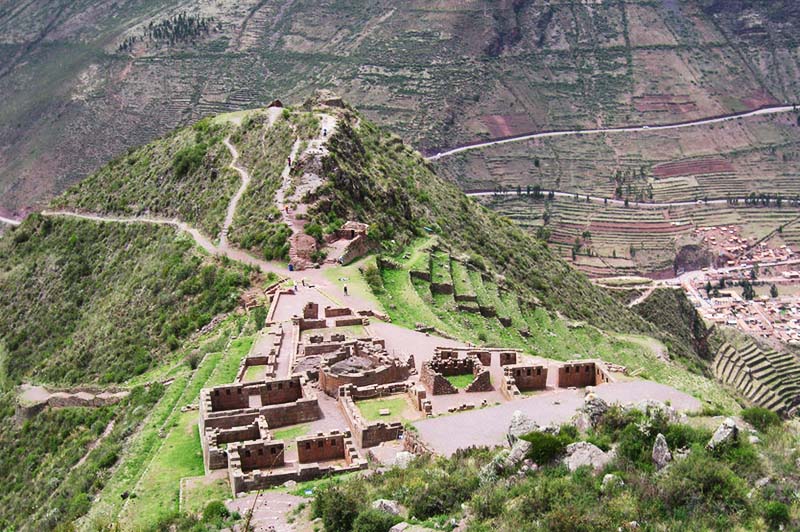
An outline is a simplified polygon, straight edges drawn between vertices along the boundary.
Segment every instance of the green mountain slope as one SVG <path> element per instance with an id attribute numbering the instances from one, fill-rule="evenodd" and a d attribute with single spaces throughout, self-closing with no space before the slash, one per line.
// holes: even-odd
<path id="1" fill-rule="evenodd" d="M 30 378 L 38 382 L 69 383 L 124 381 L 147 370 L 160 362 L 186 338 L 217 314 L 231 310 L 238 302 L 238 292 L 249 283 L 249 272 L 235 264 L 225 264 L 197 252 L 191 240 L 177 234 L 174 229 L 143 224 L 105 223 L 35 215 L 0 240 L 0 333 L 6 347 L 5 369 L 12 382 Z"/>

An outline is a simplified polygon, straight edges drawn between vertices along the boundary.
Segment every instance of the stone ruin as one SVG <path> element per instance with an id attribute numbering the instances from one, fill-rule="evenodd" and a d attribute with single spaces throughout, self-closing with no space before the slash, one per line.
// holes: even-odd
<path id="1" fill-rule="evenodd" d="M 389 384 L 406 381 L 415 371 L 413 355 L 403 359 L 391 355 L 386 351 L 384 341 L 370 338 L 308 345 L 304 347 L 305 354 L 326 352 L 320 363 L 318 376 L 320 387 L 325 393 L 336 398 L 341 386 L 351 384 L 358 387 Z"/>
<path id="2" fill-rule="evenodd" d="M 588 360 L 584 361 L 569 361 L 558 365 L 558 387 L 562 388 L 594 386 L 604 383 L 611 382 L 614 380 L 609 373 L 604 363 L 599 360 Z"/>
<path id="3" fill-rule="evenodd" d="M 296 438 L 297 459 L 292 461 L 285 460 L 286 450 L 283 440 L 262 440 L 240 443 L 229 450 L 228 472 L 232 491 L 235 497 L 238 493 L 268 488 L 279 485 L 291 480 L 297 482 L 364 469 L 368 466 L 367 461 L 360 456 L 353 442 L 349 432 L 332 431 Z"/>
<path id="4" fill-rule="evenodd" d="M 545 390 L 547 385 L 548 368 L 545 364 L 529 363 L 524 363 L 505 366 L 501 383 L 501 391 L 507 399 L 512 399 L 519 396 L 526 391 Z"/>
<path id="5" fill-rule="evenodd" d="M 479 359 L 473 355 L 469 355 L 465 358 L 444 358 L 435 354 L 432 360 L 424 363 L 420 375 L 420 383 L 433 395 L 454 394 L 459 393 L 458 389 L 449 382 L 446 377 L 459 375 L 472 374 L 474 378 L 464 391 L 469 392 L 483 392 L 493 390 L 489 371 L 481 364 Z"/>
<path id="6" fill-rule="evenodd" d="M 239 492 L 269 487 L 291 480 L 307 480 L 328 474 L 366 468 L 366 461 L 361 458 L 353 444 L 349 432 L 321 434 L 297 439 L 297 460 L 287 459 L 286 442 L 272 438 L 271 429 L 313 421 L 322 417 L 316 395 L 300 377 L 296 376 L 288 379 L 270 380 L 256 383 L 224 385 L 202 390 L 200 398 L 200 429 L 203 454 L 206 471 L 227 468 L 234 497 Z"/>

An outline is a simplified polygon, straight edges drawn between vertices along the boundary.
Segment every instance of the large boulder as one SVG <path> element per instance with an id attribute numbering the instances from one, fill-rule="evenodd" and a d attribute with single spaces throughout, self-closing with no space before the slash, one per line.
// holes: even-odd
<path id="1" fill-rule="evenodd" d="M 599 424 L 609 407 L 606 401 L 599 397 L 592 391 L 588 391 L 585 396 L 583 404 L 571 421 L 580 431 L 587 431 L 595 427 Z"/>
<path id="2" fill-rule="evenodd" d="M 651 399 L 645 399 L 634 403 L 626 405 L 626 409 L 633 409 L 647 413 L 652 417 L 658 413 L 662 414 L 668 422 L 673 424 L 686 422 L 686 416 L 671 406 L 659 401 Z"/>
<path id="3" fill-rule="evenodd" d="M 400 506 L 398 502 L 394 500 L 384 499 L 378 499 L 373 501 L 371 505 L 373 509 L 381 511 L 394 515 L 401 515 L 401 510 Z"/>
<path id="4" fill-rule="evenodd" d="M 516 442 L 520 437 L 540 429 L 537 424 L 527 416 L 520 411 L 516 410 L 513 414 L 507 433 L 507 438 L 509 445 L 513 447 Z"/>
<path id="5" fill-rule="evenodd" d="M 509 469 L 514 468 L 522 462 L 525 458 L 532 445 L 530 442 L 524 440 L 518 439 L 513 445 L 508 455 L 505 457 L 504 468 Z"/>
<path id="6" fill-rule="evenodd" d="M 652 452 L 652 458 L 657 470 L 660 470 L 667 466 L 668 463 L 672 461 L 672 455 L 670 451 L 666 440 L 662 433 L 658 433 L 656 437 Z"/>
<path id="7" fill-rule="evenodd" d="M 592 443 L 582 441 L 570 444 L 566 448 L 565 454 L 563 461 L 570 471 L 574 471 L 583 466 L 590 466 L 595 472 L 599 471 L 614 458 L 614 454 L 611 452 L 606 453 Z"/>
<path id="8" fill-rule="evenodd" d="M 738 440 L 739 429 L 738 428 L 735 421 L 731 418 L 726 418 L 720 426 L 716 430 L 706 446 L 707 449 L 712 450 L 734 443 Z"/>

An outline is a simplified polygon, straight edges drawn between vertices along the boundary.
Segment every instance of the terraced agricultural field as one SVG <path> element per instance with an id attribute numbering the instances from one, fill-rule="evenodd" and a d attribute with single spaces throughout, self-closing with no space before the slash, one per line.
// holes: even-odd
<path id="1" fill-rule="evenodd" d="M 507 143 L 459 153 L 436 161 L 440 173 L 456 181 L 466 190 L 493 190 L 500 186 L 512 189 L 538 186 L 543 189 L 613 198 L 628 198 L 631 202 L 642 201 L 671 202 L 742 197 L 750 192 L 780 194 L 787 198 L 800 194 L 800 182 L 794 178 L 800 171 L 800 113 L 791 113 L 743 118 L 734 121 L 668 130 L 573 135 Z"/>
<path id="2" fill-rule="evenodd" d="M 754 404 L 785 414 L 797 407 L 800 391 L 800 362 L 795 355 L 788 353 L 780 353 L 773 350 L 763 350 L 750 340 L 745 344 L 737 348 L 727 342 L 721 347 L 713 363 L 714 373 L 719 380 L 733 387 Z"/>
<path id="3" fill-rule="evenodd" d="M 524 193 L 520 195 L 475 196 L 476 199 L 491 209 L 503 214 L 534 233 L 544 236 L 560 255 L 588 274 L 599 277 L 615 275 L 674 273 L 676 257 L 683 246 L 700 244 L 692 235 L 694 228 L 727 225 L 741 225 L 743 236 L 753 241 L 777 234 L 782 227 L 784 241 L 789 244 L 800 245 L 800 210 L 785 203 L 783 207 L 732 206 L 727 204 L 697 204 L 658 208 L 631 203 L 629 207 L 579 199 L 557 198 L 552 201 L 539 200 Z"/>

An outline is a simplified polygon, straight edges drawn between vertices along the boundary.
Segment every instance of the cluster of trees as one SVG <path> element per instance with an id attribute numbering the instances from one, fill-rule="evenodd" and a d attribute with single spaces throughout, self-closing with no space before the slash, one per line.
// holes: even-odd
<path id="1" fill-rule="evenodd" d="M 173 45 L 178 43 L 189 42 L 199 37 L 207 35 L 214 30 L 218 31 L 222 29 L 221 21 L 214 25 L 214 18 L 191 15 L 183 12 L 170 18 L 164 19 L 157 23 L 151 21 L 142 31 L 141 35 L 128 37 L 118 47 L 118 52 L 129 52 L 133 50 L 136 42 L 146 42 L 159 45 L 164 44 Z"/>
<path id="2" fill-rule="evenodd" d="M 545 199 L 545 198 L 549 201 L 555 200 L 555 193 L 551 190 L 545 194 L 540 185 L 527 185 L 524 190 L 521 185 L 516 185 L 516 193 L 519 197 L 524 194 L 538 200 Z M 499 195 L 505 194 L 513 189 L 501 184 L 494 187 L 494 194 Z"/>
<path id="3" fill-rule="evenodd" d="M 800 195 L 796 195 L 791 198 L 784 198 L 781 194 L 761 193 L 751 192 L 750 194 L 741 198 L 728 195 L 727 200 L 728 205 L 734 206 L 738 205 L 742 200 L 745 206 L 763 206 L 768 207 L 773 206 L 778 208 L 782 208 L 785 202 L 791 207 L 800 207 Z M 706 203 L 709 200 L 705 198 Z"/>

